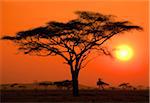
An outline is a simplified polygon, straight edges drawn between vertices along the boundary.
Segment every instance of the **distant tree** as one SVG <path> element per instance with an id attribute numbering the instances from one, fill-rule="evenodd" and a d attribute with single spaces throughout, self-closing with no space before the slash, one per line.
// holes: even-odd
<path id="1" fill-rule="evenodd" d="M 129 85 L 126 87 L 130 90 L 136 90 L 137 88 L 131 85 Z"/>
<path id="2" fill-rule="evenodd" d="M 38 82 L 40 83 L 36 83 L 40 86 L 44 86 L 46 90 L 46 88 L 50 85 L 53 85 L 53 83 L 51 82 Z"/>
<path id="3" fill-rule="evenodd" d="M 22 89 L 22 90 L 26 88 L 26 86 L 22 85 L 18 85 L 18 88 Z"/>
<path id="4" fill-rule="evenodd" d="M 14 83 L 10 85 L 10 87 L 14 87 L 20 85 L 18 83 Z"/>
<path id="5" fill-rule="evenodd" d="M 104 86 L 108 86 L 109 84 L 104 82 L 99 78 L 97 82 L 97 86 L 103 90 L 104 90 Z"/>
<path id="6" fill-rule="evenodd" d="M 68 80 L 63 80 L 65 81 L 58 81 L 53 83 L 54 86 L 55 84 L 58 88 L 62 89 L 63 87 L 67 89 L 68 91 L 72 86 L 72 81 Z"/>
<path id="7" fill-rule="evenodd" d="M 55 85 L 57 88 L 62 89 L 63 88 L 62 83 L 63 82 L 58 81 L 56 82 L 54 82 L 53 85 Z"/>
<path id="8" fill-rule="evenodd" d="M 64 80 L 66 81 L 63 81 L 63 86 L 68 90 L 72 88 L 72 81 L 68 80 Z"/>
<path id="9" fill-rule="evenodd" d="M 129 85 L 129 83 L 123 83 L 118 86 L 121 87 L 123 89 L 127 89 Z"/>
<path id="10" fill-rule="evenodd" d="M 105 15 L 98 13 L 82 11 L 79 11 L 75 13 L 79 16 L 78 17 L 77 19 L 71 20 L 65 23 L 52 21 L 52 22 L 47 23 L 45 26 L 39 27 L 32 29 L 27 30 L 18 32 L 15 36 L 5 36 L 1 38 L 4 40 L 10 40 L 14 42 L 18 45 L 18 49 L 26 54 L 41 56 L 59 56 L 63 58 L 65 62 L 70 68 L 71 73 L 72 77 L 73 94 L 74 96 L 78 96 L 78 78 L 80 70 L 84 68 L 88 63 L 91 59 L 89 61 L 88 56 L 93 52 L 98 51 L 103 54 L 111 56 L 111 52 L 108 51 L 107 48 L 102 46 L 104 43 L 114 36 L 134 29 L 138 30 L 142 30 L 143 29 L 139 26 L 133 25 L 128 21 L 119 21 L 115 20 L 114 16 L 110 15 Z"/>

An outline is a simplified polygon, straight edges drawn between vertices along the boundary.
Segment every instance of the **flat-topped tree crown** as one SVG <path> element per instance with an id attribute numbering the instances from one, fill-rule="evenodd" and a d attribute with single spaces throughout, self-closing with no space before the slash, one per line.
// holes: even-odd
<path id="1" fill-rule="evenodd" d="M 10 40 L 14 42 L 18 45 L 18 49 L 26 54 L 30 54 L 40 56 L 49 56 L 49 55 L 53 56 L 58 55 L 64 58 L 65 61 L 70 67 L 73 83 L 73 93 L 74 95 L 78 95 L 78 77 L 79 71 L 80 69 L 85 67 L 85 64 L 87 64 L 87 58 L 91 52 L 91 51 L 95 50 L 99 50 L 101 52 L 106 55 L 111 55 L 111 53 L 107 51 L 107 49 L 102 47 L 102 44 L 114 36 L 114 35 L 124 33 L 122 32 L 129 31 L 134 29 L 138 30 L 142 30 L 142 27 L 134 25 L 133 25 L 128 21 L 116 21 L 113 15 L 105 15 L 98 13 L 83 11 L 78 11 L 75 13 L 79 16 L 77 18 L 64 23 L 65 22 L 61 22 L 53 21 L 49 22 L 44 26 L 39 27 L 23 31 L 18 32 L 15 36 L 5 36 L 1 38 L 4 40 Z"/>

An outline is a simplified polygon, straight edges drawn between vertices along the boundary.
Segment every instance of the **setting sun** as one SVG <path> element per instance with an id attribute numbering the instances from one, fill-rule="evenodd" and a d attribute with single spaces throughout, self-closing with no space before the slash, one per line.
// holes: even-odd
<path id="1" fill-rule="evenodd" d="M 131 49 L 132 48 L 127 45 L 119 45 L 116 49 L 115 55 L 116 53 L 116 58 L 118 58 L 120 60 L 126 61 L 131 59 L 133 56 L 133 50 Z"/>

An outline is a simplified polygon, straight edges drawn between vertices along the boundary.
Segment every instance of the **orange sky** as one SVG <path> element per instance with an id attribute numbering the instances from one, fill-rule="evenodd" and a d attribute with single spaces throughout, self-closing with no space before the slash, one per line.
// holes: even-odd
<path id="1" fill-rule="evenodd" d="M 144 31 L 141 32 L 137 31 L 133 31 L 119 35 L 110 40 L 107 44 L 112 48 L 114 48 L 119 45 L 123 44 L 127 44 L 133 49 L 134 55 L 132 59 L 128 61 L 124 61 L 114 60 L 108 57 L 104 56 L 98 57 L 88 64 L 86 68 L 80 71 L 79 79 L 79 83 L 91 86 L 96 86 L 96 82 L 99 77 L 105 81 L 113 85 L 117 85 L 122 82 L 128 82 L 132 85 L 143 85 L 148 86 L 148 76 L 149 70 L 148 63 L 148 2 L 144 0 L 135 0 L 131 1 L 121 0 L 120 1 L 114 0 L 92 0 L 84 1 L 86 0 L 70 1 L 46 1 L 42 0 L 37 2 L 33 1 L 21 1 L 23 2 L 15 1 L 11 2 L 8 0 L 4 0 L 1 3 L 2 7 L 1 12 L 2 16 L 2 24 L 1 36 L 7 34 L 11 35 L 15 35 L 15 33 L 19 31 L 24 30 L 43 25 L 49 21 L 53 21 L 55 20 L 64 22 L 74 18 L 77 16 L 73 13 L 78 10 L 83 10 L 94 11 L 99 12 L 105 14 L 112 14 L 116 16 L 120 19 L 124 19 L 133 22 L 133 24 L 139 25 L 143 27 Z M 42 57 L 30 56 L 21 54 L 17 54 L 16 46 L 12 43 L 7 41 L 0 41 L 0 61 L 1 83 L 27 82 L 40 81 L 44 80 L 45 81 L 51 81 L 67 79 L 71 79 L 70 71 L 67 65 L 64 65 L 62 62 L 63 59 L 58 57 Z"/>

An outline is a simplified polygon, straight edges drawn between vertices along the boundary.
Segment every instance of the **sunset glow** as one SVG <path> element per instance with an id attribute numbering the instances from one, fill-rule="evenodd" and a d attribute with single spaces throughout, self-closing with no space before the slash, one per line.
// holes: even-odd
<path id="1" fill-rule="evenodd" d="M 5 35 L 14 36 L 20 31 L 23 31 L 35 28 L 36 27 L 41 27 L 45 26 L 48 22 L 52 21 L 56 21 L 65 23 L 71 20 L 78 18 L 75 12 L 78 11 L 88 11 L 100 13 L 106 15 L 115 15 L 111 18 L 117 21 L 130 21 L 134 25 L 140 26 L 145 30 L 141 31 L 134 30 L 130 32 L 124 32 L 114 36 L 107 42 L 101 46 L 108 46 L 108 50 L 112 50 L 113 48 L 117 48 L 113 52 L 116 60 L 108 57 L 110 56 L 101 55 L 89 62 L 87 66 L 83 69 L 79 75 L 79 83 L 89 86 L 96 87 L 96 83 L 98 78 L 100 78 L 114 86 L 118 86 L 120 83 L 125 82 L 129 83 L 134 86 L 141 85 L 145 86 L 145 87 L 149 85 L 148 79 L 149 77 L 149 48 L 148 44 L 149 38 L 149 30 L 148 26 L 149 16 L 148 8 L 149 6 L 147 0 L 76 0 L 31 0 L 2 0 L 1 6 L 2 10 L 1 15 L 2 20 L 0 34 L 1 37 Z M 17 46 L 10 41 L 6 41 L 0 40 L 0 56 L 1 60 L 0 69 L 1 78 L 0 83 L 2 84 L 15 83 L 31 83 L 34 81 L 52 81 L 67 80 L 65 79 L 71 80 L 69 66 L 64 63 L 64 59 L 57 56 L 37 56 L 25 55 L 17 50 Z M 91 53 L 89 59 L 97 56 L 97 54 Z M 115 76 L 111 75 L 115 73 Z"/>
<path id="2" fill-rule="evenodd" d="M 116 50 L 115 55 L 116 53 L 116 58 L 120 59 L 118 60 L 126 61 L 130 60 L 133 56 L 133 50 L 131 49 L 132 48 L 127 45 L 119 45 Z"/>

